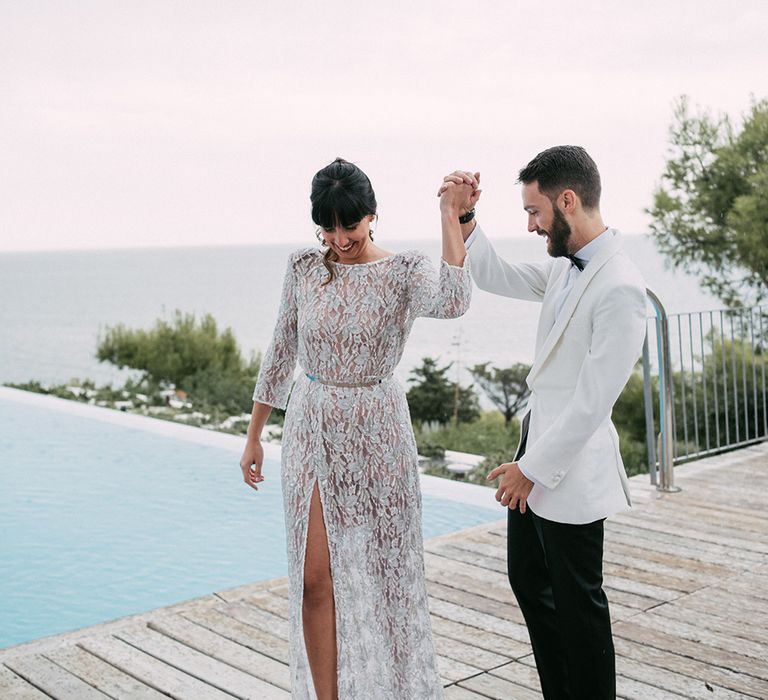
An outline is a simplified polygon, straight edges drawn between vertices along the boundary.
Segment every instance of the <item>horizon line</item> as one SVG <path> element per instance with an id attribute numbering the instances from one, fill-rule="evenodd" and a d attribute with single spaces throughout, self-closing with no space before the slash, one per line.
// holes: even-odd
<path id="1" fill-rule="evenodd" d="M 252 248 L 301 246 L 302 241 L 297 240 L 280 243 L 223 243 L 152 245 L 92 247 L 68 247 L 4 249 L 0 248 L 0 255 L 26 254 L 96 252 L 141 251 L 152 251 L 222 248 Z M 440 243 L 440 238 L 404 238 L 400 239 L 391 239 L 391 242 L 397 244 L 401 243 L 406 244 L 414 242 L 427 242 Z M 530 240 L 534 240 L 533 234 L 523 233 L 498 236 L 487 236 L 492 241 L 505 241 L 511 238 L 519 239 L 531 237 Z M 626 233 L 622 232 L 623 236 L 629 237 L 642 236 L 650 236 L 650 232 L 642 232 Z M 303 247 L 314 247 L 311 243 Z"/>

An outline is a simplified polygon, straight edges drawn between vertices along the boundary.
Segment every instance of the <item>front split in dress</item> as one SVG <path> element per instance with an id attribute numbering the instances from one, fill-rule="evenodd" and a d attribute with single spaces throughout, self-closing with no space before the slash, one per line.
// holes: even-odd
<path id="1" fill-rule="evenodd" d="M 472 293 L 467 258 L 462 268 L 441 260 L 439 274 L 424 253 L 409 250 L 367 264 L 333 264 L 336 278 L 324 287 L 328 274 L 319 249 L 303 249 L 291 255 L 285 277 L 279 313 L 273 339 L 264 359 L 252 399 L 285 409 L 297 361 L 302 371 L 293 388 L 285 418 L 282 446 L 282 481 L 287 539 L 290 618 L 289 651 L 292 697 L 301 700 L 316 700 L 306 652 L 302 623 L 303 574 L 311 495 L 317 482 L 325 522 L 335 602 L 339 700 L 427 700 L 444 697 L 431 632 L 425 581 L 417 452 L 404 390 L 393 376 L 415 317 L 455 318 L 467 311 Z M 325 383 L 367 384 L 356 388 Z"/>

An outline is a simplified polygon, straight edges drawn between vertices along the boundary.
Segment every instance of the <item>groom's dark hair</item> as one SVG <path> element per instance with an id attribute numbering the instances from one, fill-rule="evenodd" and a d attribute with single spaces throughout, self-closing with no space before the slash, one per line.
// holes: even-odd
<path id="1" fill-rule="evenodd" d="M 537 180 L 540 191 L 554 202 L 564 189 L 572 189 L 579 197 L 584 208 L 592 210 L 599 206 L 601 187 L 600 177 L 596 164 L 583 147 L 570 145 L 550 147 L 537 155 L 519 172 L 518 183 L 529 184 Z"/>

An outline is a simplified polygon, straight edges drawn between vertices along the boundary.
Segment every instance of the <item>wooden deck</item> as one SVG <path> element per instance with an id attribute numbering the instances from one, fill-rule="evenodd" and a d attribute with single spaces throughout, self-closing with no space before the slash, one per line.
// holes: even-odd
<path id="1" fill-rule="evenodd" d="M 659 494 L 648 486 L 646 477 L 632 479 L 636 508 L 607 522 L 605 580 L 613 614 L 620 697 L 641 700 L 661 698 L 768 698 L 768 443 L 677 468 L 676 478 L 683 491 L 677 494 Z M 283 578 L 224 591 L 177 605 L 13 647 L 0 651 L 0 698 L 54 698 L 80 700 L 95 698 L 176 698 L 208 700 L 239 698 L 288 698 L 287 637 L 287 584 Z M 541 697 L 526 630 L 505 578 L 505 521 L 501 521 L 426 541 L 427 570 L 433 626 L 447 700 L 479 700 L 487 698 L 531 700 Z"/>

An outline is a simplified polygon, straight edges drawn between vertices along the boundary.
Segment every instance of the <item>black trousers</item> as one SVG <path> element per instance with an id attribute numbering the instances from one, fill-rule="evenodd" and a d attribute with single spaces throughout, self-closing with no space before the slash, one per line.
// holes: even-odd
<path id="1" fill-rule="evenodd" d="M 524 616 L 530 637 L 545 700 L 614 700 L 616 696 L 615 681 L 615 659 L 608 602 L 602 586 L 603 536 L 603 520 L 577 525 L 547 521 L 526 508 L 526 514 L 508 509 L 508 572 L 510 584 Z M 516 458 L 520 458 L 525 448 L 525 439 Z"/>

